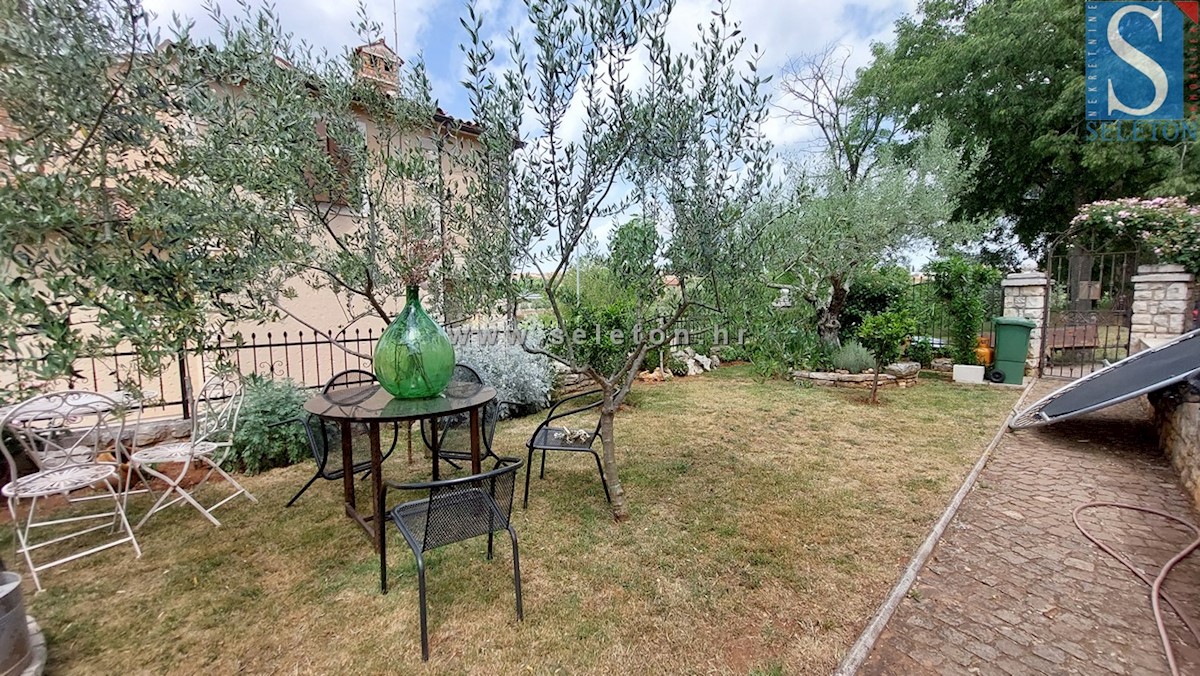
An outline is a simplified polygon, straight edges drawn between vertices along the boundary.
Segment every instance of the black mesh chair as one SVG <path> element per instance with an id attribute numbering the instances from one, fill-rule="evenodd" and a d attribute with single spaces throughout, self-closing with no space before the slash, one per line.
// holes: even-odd
<path id="1" fill-rule="evenodd" d="M 507 530 L 511 538 L 513 555 L 513 576 L 517 618 L 523 620 L 518 542 L 516 533 L 510 521 L 515 488 L 515 476 L 523 462 L 516 458 L 498 458 L 494 469 L 480 474 L 432 482 L 402 484 L 386 481 L 383 498 L 386 504 L 388 488 L 417 491 L 428 491 L 428 497 L 398 505 L 390 510 L 389 515 L 415 556 L 418 578 L 422 659 L 427 661 L 429 656 L 424 552 L 449 544 L 487 535 L 487 560 L 493 559 L 493 533 Z M 383 582 L 386 586 L 386 567 Z"/>
<path id="2" fill-rule="evenodd" d="M 459 462 L 470 460 L 470 414 L 462 413 L 437 419 L 437 429 L 439 444 L 439 458 L 457 469 L 461 469 Z M 489 457 L 499 459 L 491 448 L 499 413 L 499 403 L 494 400 L 485 405 L 481 412 L 481 460 Z M 451 380 L 462 382 L 484 384 L 483 380 L 475 369 L 465 364 L 460 363 L 455 365 Z M 422 441 L 431 451 L 433 447 L 433 431 L 428 420 L 421 420 Z"/>
<path id="3" fill-rule="evenodd" d="M 523 507 L 528 505 L 529 484 L 535 450 L 542 450 L 541 467 L 539 477 L 544 480 L 546 456 L 547 451 L 557 451 L 589 453 L 594 457 L 607 500 L 611 503 L 611 499 L 605 478 L 600 456 L 592 447 L 599 435 L 600 425 L 598 410 L 603 402 L 601 390 L 592 390 L 561 399 L 550 408 L 545 419 L 536 429 L 527 444 L 528 448 Z M 572 428 L 573 424 L 587 425 L 582 428 Z M 594 428 L 590 427 L 594 415 Z"/>
<path id="4" fill-rule="evenodd" d="M 311 415 L 296 421 L 304 426 L 311 452 L 317 466 L 315 474 L 287 503 L 288 508 L 319 478 L 334 481 L 342 479 L 344 473 L 341 444 L 341 427 L 338 422 L 326 420 Z M 322 394 L 372 384 L 376 382 L 374 374 L 366 370 L 352 369 L 335 374 L 322 388 Z M 364 472 L 364 478 L 371 468 L 370 449 L 367 443 L 354 443 L 351 468 L 354 473 Z M 352 439 L 365 441 L 368 437 L 367 424 L 351 424 Z M 393 426 L 392 441 L 383 456 L 385 460 L 394 451 L 399 435 L 397 426 Z"/>

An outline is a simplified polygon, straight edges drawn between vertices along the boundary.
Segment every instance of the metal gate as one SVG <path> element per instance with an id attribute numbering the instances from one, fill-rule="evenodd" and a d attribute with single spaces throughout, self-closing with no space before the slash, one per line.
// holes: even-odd
<path id="1" fill-rule="evenodd" d="M 1095 251 L 1078 243 L 1069 243 L 1051 249 L 1047 266 L 1048 280 L 1041 350 L 1043 376 L 1078 378 L 1129 355 L 1133 294 L 1132 278 L 1138 269 L 1137 251 Z"/>

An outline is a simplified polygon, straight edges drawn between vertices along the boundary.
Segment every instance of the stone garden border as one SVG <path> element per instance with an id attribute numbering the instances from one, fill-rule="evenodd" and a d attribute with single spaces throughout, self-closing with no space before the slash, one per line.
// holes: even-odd
<path id="1" fill-rule="evenodd" d="M 864 389 L 872 389 L 875 376 L 871 373 L 855 374 L 831 372 L 795 371 L 792 375 L 796 382 L 808 382 L 818 386 L 841 388 Z M 904 389 L 916 385 L 921 366 L 915 362 L 901 362 L 887 367 L 879 377 L 879 387 Z"/>

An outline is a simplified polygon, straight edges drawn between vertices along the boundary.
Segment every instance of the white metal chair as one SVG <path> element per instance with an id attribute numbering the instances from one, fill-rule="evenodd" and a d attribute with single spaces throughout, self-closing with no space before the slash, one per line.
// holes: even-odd
<path id="1" fill-rule="evenodd" d="M 133 484 L 132 475 L 136 470 L 147 486 L 146 473 L 167 483 L 167 488 L 136 526 L 140 528 L 154 513 L 183 501 L 193 506 L 216 526 L 222 525 L 211 513 L 240 495 L 245 495 L 252 503 L 258 500 L 220 466 L 230 453 L 243 397 L 243 391 L 238 374 L 215 375 L 207 381 L 194 400 L 191 437 L 188 441 L 164 444 L 135 451 L 131 454 L 125 484 L 127 489 Z M 209 507 L 204 506 L 193 495 L 215 473 L 223 477 L 234 490 L 232 494 Z M 194 465 L 206 466 L 208 471 L 203 478 L 189 489 L 181 483 Z M 178 473 L 171 477 L 155 467 L 165 463 L 179 464 Z"/>
<path id="2" fill-rule="evenodd" d="M 9 480 L 0 491 L 6 497 L 16 530 L 18 551 L 25 559 L 38 591 L 42 590 L 38 572 L 126 542 L 131 543 L 139 558 L 141 551 L 124 512 L 124 501 L 111 483 L 117 480 L 124 420 L 117 412 L 121 405 L 106 395 L 83 391 L 67 391 L 36 396 L 7 410 L 0 425 L 0 449 L 8 466 Z M 74 502 L 70 493 L 89 489 L 100 491 L 92 500 L 113 499 L 113 508 L 103 512 L 36 521 L 38 500 L 59 494 Z M 34 563 L 33 554 L 36 550 L 106 528 L 119 532 L 119 537 L 64 557 L 40 564 Z M 22 476 L 10 447 L 22 450 L 39 468 L 35 472 Z M 33 536 L 37 528 L 53 528 L 49 538 L 36 543 Z M 29 509 L 23 521 L 19 514 L 20 502 L 29 500 Z M 80 530 L 71 530 L 65 524 L 82 525 L 87 522 L 93 523 Z M 98 459 L 98 455 L 111 453 L 112 461 Z M 96 519 L 104 519 L 106 523 L 94 524 Z"/>

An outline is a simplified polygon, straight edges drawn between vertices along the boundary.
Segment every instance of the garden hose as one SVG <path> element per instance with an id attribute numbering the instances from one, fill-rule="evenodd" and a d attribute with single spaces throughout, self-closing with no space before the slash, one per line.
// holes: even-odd
<path id="1" fill-rule="evenodd" d="M 1176 676 L 1180 674 L 1165 626 L 1160 600 L 1164 600 L 1182 621 L 1195 639 L 1200 643 L 1200 634 L 1192 620 L 1161 587 L 1167 576 L 1174 566 L 1187 557 L 1200 546 L 1200 527 L 1166 512 L 1146 507 L 1122 503 L 1106 502 L 1090 502 L 1079 506 L 1072 512 L 1072 520 L 1081 533 L 1103 551 L 1126 567 L 1139 579 L 1151 588 L 1150 600 L 1153 613 L 1172 676 Z M 1132 510 L 1159 516 L 1183 525 L 1192 531 L 1196 537 L 1188 546 L 1181 550 L 1162 567 L 1156 577 L 1152 580 L 1129 560 L 1119 554 L 1090 533 L 1079 521 L 1079 515 L 1083 510 L 1105 507 Z"/>

